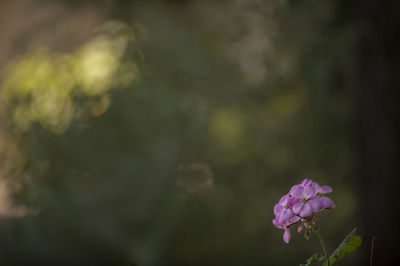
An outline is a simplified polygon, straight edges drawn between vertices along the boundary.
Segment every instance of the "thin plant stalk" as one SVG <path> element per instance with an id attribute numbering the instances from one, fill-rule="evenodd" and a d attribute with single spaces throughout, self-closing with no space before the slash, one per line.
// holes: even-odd
<path id="1" fill-rule="evenodd" d="M 327 251 L 327 249 L 322 237 L 318 231 L 317 230 L 316 234 L 320 242 L 324 252 L 327 263 L 328 266 L 330 266 L 330 262 L 329 257 Z"/>
<path id="2" fill-rule="evenodd" d="M 373 236 L 371 246 L 370 261 L 370 266 L 372 266 L 373 262 L 373 256 L 374 246 L 375 238 L 377 237 Z"/>

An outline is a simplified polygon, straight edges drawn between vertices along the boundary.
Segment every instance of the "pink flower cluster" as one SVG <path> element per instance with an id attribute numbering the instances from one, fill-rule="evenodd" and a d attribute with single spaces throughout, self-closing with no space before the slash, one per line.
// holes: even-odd
<path id="1" fill-rule="evenodd" d="M 290 226 L 299 223 L 301 224 L 298 231 L 300 232 L 304 224 L 307 228 L 315 223 L 314 215 L 324 209 L 334 208 L 335 204 L 331 199 L 325 196 L 326 193 L 332 192 L 332 188 L 328 186 L 321 186 L 317 183 L 307 179 L 304 179 L 301 184 L 295 185 L 290 189 L 289 193 L 285 195 L 280 199 L 279 203 L 275 205 L 274 209 L 275 219 L 273 219 L 273 225 L 280 229 L 284 230 L 283 239 L 285 243 L 289 243 L 291 237 L 289 229 Z"/>

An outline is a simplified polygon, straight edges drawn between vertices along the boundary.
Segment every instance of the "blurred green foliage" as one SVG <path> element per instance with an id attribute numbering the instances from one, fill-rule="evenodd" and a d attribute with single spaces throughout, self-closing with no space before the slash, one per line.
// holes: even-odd
<path id="1" fill-rule="evenodd" d="M 54 133 L 63 133 L 68 127 L 72 119 L 79 114 L 82 104 L 73 104 L 78 100 L 74 98 L 88 98 L 86 102 L 92 116 L 98 116 L 105 112 L 110 104 L 110 100 L 107 92 L 111 87 L 129 85 L 137 78 L 138 74 L 136 64 L 130 60 L 123 61 L 122 57 L 130 39 L 128 27 L 120 22 L 109 22 L 101 27 L 102 33 L 74 54 L 55 54 L 44 48 L 39 48 L 23 57 L 17 59 L 8 67 L 2 87 L 3 98 L 4 102 L 12 106 L 13 112 L 13 120 L 18 128 L 23 131 L 27 131 L 33 122 L 38 122 L 45 128 Z"/>
<path id="2" fill-rule="evenodd" d="M 1 220 L 0 228 L 0 261 L 10 265 L 194 265 L 290 265 L 302 262 L 319 247 L 315 238 L 307 242 L 301 236 L 295 237 L 289 251 L 281 239 L 282 233 L 272 226 L 274 204 L 289 187 L 307 177 L 333 187 L 337 208 L 325 214 L 321 223 L 329 244 L 334 243 L 351 227 L 352 213 L 357 203 L 350 187 L 354 173 L 352 140 L 350 134 L 352 117 L 350 88 L 351 82 L 353 32 L 350 24 L 345 23 L 342 7 L 335 1 L 138 1 L 131 5 L 117 4 L 113 21 L 102 26 L 97 37 L 68 54 L 36 47 L 30 52 L 13 60 L 5 72 L 1 87 L 2 100 L 7 106 L 7 129 L 17 141 L 23 163 L 16 165 L 20 169 L 6 179 L 19 184 L 14 191 L 15 201 L 29 209 L 24 217 Z"/>

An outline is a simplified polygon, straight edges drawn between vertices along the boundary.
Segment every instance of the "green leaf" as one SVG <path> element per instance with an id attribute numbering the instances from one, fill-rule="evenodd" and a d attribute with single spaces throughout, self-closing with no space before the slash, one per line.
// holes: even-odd
<path id="1" fill-rule="evenodd" d="M 306 264 L 301 264 L 298 266 L 309 266 L 314 264 L 315 263 L 323 261 L 325 258 L 325 257 L 318 254 L 314 254 L 314 255 L 307 259 Z"/>
<path id="2" fill-rule="evenodd" d="M 342 242 L 339 246 L 332 254 L 329 259 L 331 265 L 334 265 L 348 253 L 352 252 L 357 249 L 360 245 L 362 241 L 361 242 L 361 237 L 355 234 L 356 232 L 356 228 L 352 230 Z M 327 266 L 327 265 L 326 261 L 323 265 L 323 266 Z"/>

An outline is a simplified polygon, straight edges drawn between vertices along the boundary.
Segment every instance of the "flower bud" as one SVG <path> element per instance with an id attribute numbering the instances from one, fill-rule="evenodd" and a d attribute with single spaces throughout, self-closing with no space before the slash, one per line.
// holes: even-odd
<path id="1" fill-rule="evenodd" d="M 309 240 L 311 236 L 311 232 L 309 228 L 307 228 L 306 232 L 305 230 L 305 235 L 304 235 L 306 240 Z"/>
<path id="2" fill-rule="evenodd" d="M 303 225 L 300 225 L 297 230 L 298 233 L 300 234 L 303 230 Z"/>

